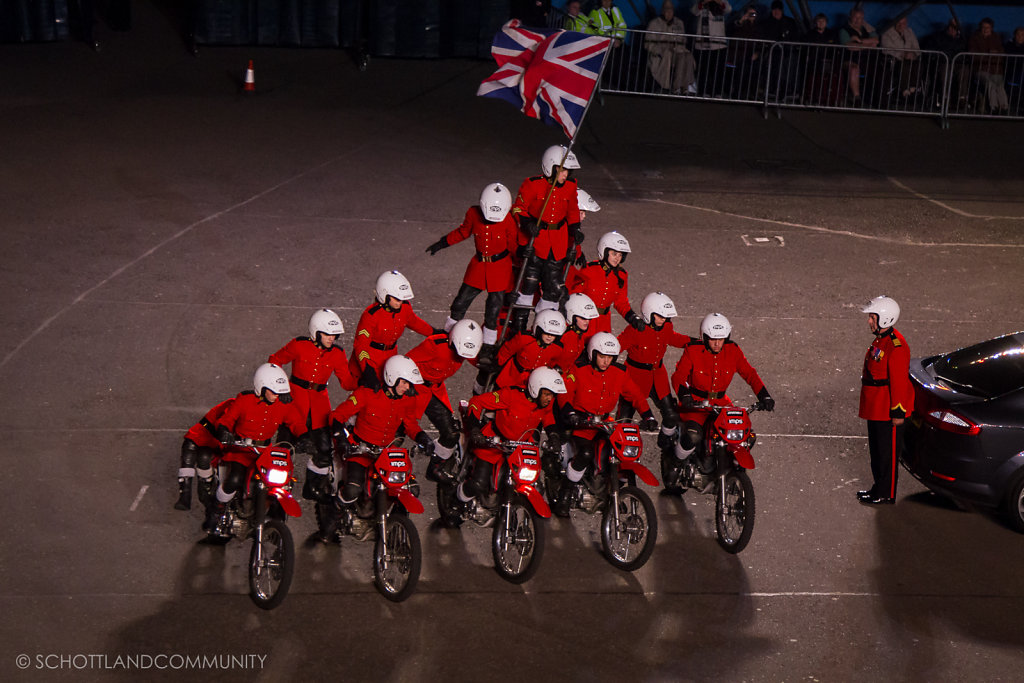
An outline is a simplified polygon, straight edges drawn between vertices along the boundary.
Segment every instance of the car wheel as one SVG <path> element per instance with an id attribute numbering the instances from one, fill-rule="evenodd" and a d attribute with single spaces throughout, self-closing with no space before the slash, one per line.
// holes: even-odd
<path id="1" fill-rule="evenodd" d="M 1024 533 L 1024 472 L 1016 478 L 1014 483 L 1010 488 L 1004 503 L 1004 512 L 1011 527 L 1018 532 Z"/>

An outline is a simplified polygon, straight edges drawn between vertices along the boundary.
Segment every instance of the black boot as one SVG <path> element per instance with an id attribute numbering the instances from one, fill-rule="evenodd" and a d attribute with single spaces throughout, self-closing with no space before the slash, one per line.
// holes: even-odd
<path id="1" fill-rule="evenodd" d="M 318 526 L 317 539 L 323 543 L 328 544 L 336 544 L 340 540 L 337 532 L 337 528 L 342 516 L 342 511 L 339 502 L 335 499 L 325 504 L 317 505 L 317 516 Z"/>
<path id="2" fill-rule="evenodd" d="M 446 466 L 448 460 L 443 459 L 436 455 L 432 455 L 426 471 L 426 478 L 431 481 L 437 483 L 448 483 L 453 482 L 454 478 Z"/>
<path id="3" fill-rule="evenodd" d="M 192 499 L 192 477 L 178 477 L 179 493 L 179 497 L 173 507 L 178 510 L 190 510 Z"/>
<path id="4" fill-rule="evenodd" d="M 214 501 L 208 508 L 206 519 L 201 527 L 211 535 L 225 535 L 225 530 L 221 528 L 227 508 L 226 504 Z"/>
<path id="5" fill-rule="evenodd" d="M 307 469 L 305 480 L 302 493 L 304 499 L 313 501 L 322 502 L 326 497 L 326 491 L 328 480 L 327 475 L 317 473 Z"/>
<path id="6" fill-rule="evenodd" d="M 208 507 L 213 499 L 214 498 L 215 484 L 215 479 L 211 476 L 207 478 L 199 478 L 197 485 L 197 494 L 199 502 L 203 505 Z"/>
<path id="7" fill-rule="evenodd" d="M 509 325 L 510 329 L 513 333 L 525 333 L 527 329 L 530 314 L 532 309 L 529 307 L 516 307 L 510 312 L 511 318 Z"/>
<path id="8" fill-rule="evenodd" d="M 575 484 L 566 478 L 563 478 L 556 496 L 552 510 L 553 514 L 559 517 L 565 518 L 569 517 L 571 495 Z"/>
<path id="9" fill-rule="evenodd" d="M 678 484 L 681 472 L 681 462 L 675 456 L 673 447 L 661 452 L 661 468 L 664 490 L 668 493 L 675 493 L 680 491 Z"/>

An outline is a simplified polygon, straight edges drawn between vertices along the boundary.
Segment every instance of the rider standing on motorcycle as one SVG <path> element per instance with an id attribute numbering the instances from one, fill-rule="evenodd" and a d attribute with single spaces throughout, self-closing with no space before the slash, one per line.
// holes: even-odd
<path id="1" fill-rule="evenodd" d="M 553 366 L 563 350 L 558 341 L 565 331 L 566 327 L 565 318 L 556 310 L 537 311 L 535 318 L 535 330 L 532 336 L 524 333 L 520 333 L 502 345 L 497 354 L 497 363 L 501 368 L 495 381 L 495 387 L 502 388 L 513 386 L 525 387 L 530 371 L 542 366 Z M 483 393 L 487 373 L 483 370 L 478 376 L 474 389 L 474 394 Z"/>
<path id="2" fill-rule="evenodd" d="M 366 308 L 359 319 L 353 345 L 352 371 L 359 379 L 359 386 L 379 389 L 382 368 L 387 360 L 395 355 L 398 340 L 407 327 L 424 336 L 432 335 L 436 331 L 414 312 L 410 303 L 414 294 L 409 281 L 399 271 L 389 271 L 378 276 L 375 287 L 375 302 Z"/>
<path id="3" fill-rule="evenodd" d="M 255 372 L 253 382 L 254 392 L 244 392 L 238 395 L 222 416 L 217 429 L 218 437 L 221 443 L 229 445 L 237 441 L 251 441 L 253 446 L 267 446 L 281 425 L 285 425 L 295 437 L 301 437 L 307 430 L 304 418 L 291 402 L 291 386 L 284 370 L 276 364 L 264 363 Z M 209 506 L 206 529 L 216 528 L 218 518 L 224 514 L 227 505 L 244 485 L 248 470 L 258 455 L 247 450 L 239 451 L 228 448 L 222 460 L 229 465 L 228 473 L 216 490 L 215 501 Z"/>
<path id="4" fill-rule="evenodd" d="M 519 386 L 503 388 L 474 397 L 469 403 L 469 411 L 466 419 L 470 434 L 469 438 L 475 457 L 472 474 L 458 489 L 457 498 L 463 503 L 470 503 L 476 497 L 494 489 L 495 465 L 502 461 L 502 452 L 492 447 L 490 440 L 495 437 L 508 441 L 534 440 L 534 431 L 545 427 L 548 433 L 548 446 L 557 450 L 560 446 L 560 436 L 555 428 L 553 401 L 555 394 L 565 394 L 566 388 L 563 379 L 556 370 L 546 367 L 538 367 L 529 374 L 525 389 Z M 483 414 L 488 411 L 494 411 L 494 419 L 482 426 Z"/>
<path id="5" fill-rule="evenodd" d="M 581 293 L 576 293 L 569 296 L 565 304 L 565 316 L 568 326 L 559 341 L 563 349 L 553 365 L 564 372 L 573 368 L 584 351 L 586 343 L 585 335 L 590 325 L 590 321 L 598 317 L 597 307 L 588 295 Z"/>
<path id="6" fill-rule="evenodd" d="M 403 355 L 394 355 L 386 361 L 383 368 L 383 388 L 376 390 L 365 387 L 358 388 L 331 413 L 333 433 L 343 435 L 337 442 L 339 450 L 345 450 L 350 442 L 344 435 L 351 430 L 352 441 L 385 448 L 394 441 L 400 427 L 404 427 L 406 435 L 413 439 L 428 455 L 432 455 L 434 442 L 416 421 L 419 414 L 413 385 L 422 385 L 424 380 L 415 362 Z M 367 468 L 351 460 L 347 463 L 345 484 L 339 492 L 341 504 L 348 505 L 354 504 L 365 487 Z M 355 417 L 355 424 L 349 428 L 345 424 L 351 417 Z"/>
<path id="7" fill-rule="evenodd" d="M 427 479 L 436 482 L 444 475 L 442 466 L 450 457 L 460 438 L 445 381 L 457 372 L 466 359 L 474 364 L 482 346 L 483 332 L 477 323 L 467 318 L 457 321 L 449 333 L 432 335 L 408 352 L 407 357 L 415 362 L 423 378 L 423 382 L 428 391 L 418 392 L 419 414 L 425 414 L 430 422 L 438 429 L 439 435 L 426 473 Z"/>
<path id="8" fill-rule="evenodd" d="M 622 349 L 615 336 L 607 332 L 599 332 L 590 338 L 587 345 L 587 357 L 580 359 L 576 365 L 565 377 L 566 393 L 559 400 L 559 411 L 562 422 L 570 428 L 575 455 L 569 464 L 558 492 L 553 511 L 558 516 L 567 517 L 569 513 L 569 498 L 573 487 L 583 476 L 594 460 L 596 429 L 581 426 L 588 418 L 609 415 L 615 411 L 620 399 L 624 397 L 641 413 L 641 429 L 653 429 L 657 424 L 642 392 L 629 377 L 624 366 L 615 362 Z"/>
<path id="9" fill-rule="evenodd" d="M 230 398 L 212 408 L 195 424 L 186 432 L 181 448 L 180 467 L 178 473 L 179 497 L 173 507 L 178 510 L 191 510 L 192 492 L 192 479 L 198 475 L 197 492 L 200 503 L 208 506 L 213 490 L 213 480 L 212 458 L 221 452 L 221 444 L 217 437 L 217 427 L 220 419 L 234 400 Z"/>
<path id="10" fill-rule="evenodd" d="M 678 315 L 673 302 L 665 293 L 656 292 L 646 295 L 641 304 L 641 314 L 647 326 L 643 331 L 629 326 L 617 338 L 627 355 L 625 363 L 630 377 L 660 411 L 662 418 L 662 430 L 677 427 L 678 419 L 672 404 L 667 372 L 664 366 L 664 356 L 668 346 L 683 348 L 691 341 L 690 337 L 674 331 L 670 318 Z M 619 417 L 632 418 L 633 410 L 627 401 L 620 401 Z"/>
<path id="11" fill-rule="evenodd" d="M 567 282 L 568 290 L 573 293 L 580 292 L 587 294 L 598 308 L 599 317 L 589 324 L 585 339 L 598 332 L 611 332 L 610 308 L 614 307 L 630 325 L 638 330 L 644 330 L 645 322 L 632 310 L 628 296 L 628 272 L 621 267 L 626 257 L 631 250 L 628 240 L 618 232 L 613 231 L 603 235 L 597 243 L 598 260 L 591 261 L 573 275 L 573 279 Z"/>
<path id="12" fill-rule="evenodd" d="M 679 472 L 674 460 L 683 460 L 692 455 L 703 437 L 703 426 L 708 411 L 696 408 L 696 404 L 707 400 L 712 406 L 727 406 L 732 404 L 726 392 L 735 374 L 739 374 L 756 394 L 759 408 L 772 412 L 775 403 L 753 366 L 748 362 L 739 346 L 730 339 L 732 327 L 727 318 L 718 312 L 704 316 L 700 326 L 702 340 L 693 340 L 686 346 L 671 378 L 671 386 L 675 387 L 678 399 L 680 427 L 660 431 L 658 442 L 662 450 L 663 472 Z M 665 480 L 665 490 L 670 490 L 677 482 Z"/>
<path id="13" fill-rule="evenodd" d="M 282 366 L 292 363 L 290 382 L 294 406 L 304 418 L 309 431 L 307 436 L 313 448 L 313 455 L 308 462 L 303 497 L 309 500 L 316 500 L 323 496 L 332 454 L 328 419 L 331 409 L 327 386 L 332 373 L 337 377 L 343 389 L 350 391 L 356 387 L 358 378 L 352 374 L 346 353 L 337 342 L 344 330 L 342 322 L 335 312 L 325 308 L 313 313 L 309 321 L 309 337 L 297 337 L 269 357 L 269 362 Z M 283 435 L 283 440 L 292 441 L 290 437 Z"/>

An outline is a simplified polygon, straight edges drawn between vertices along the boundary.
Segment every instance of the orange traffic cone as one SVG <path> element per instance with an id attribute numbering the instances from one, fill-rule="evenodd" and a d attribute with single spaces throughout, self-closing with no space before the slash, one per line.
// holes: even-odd
<path id="1" fill-rule="evenodd" d="M 255 83 L 253 65 L 253 61 L 249 60 L 245 73 L 244 82 L 244 92 L 255 92 Z"/>

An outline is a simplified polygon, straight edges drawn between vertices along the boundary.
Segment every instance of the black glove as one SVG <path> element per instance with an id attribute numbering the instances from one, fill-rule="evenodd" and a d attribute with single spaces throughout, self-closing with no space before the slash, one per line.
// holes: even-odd
<path id="1" fill-rule="evenodd" d="M 695 402 L 691 393 L 685 392 L 679 393 L 678 406 L 681 411 L 691 411 L 695 409 Z"/>
<path id="2" fill-rule="evenodd" d="M 521 245 L 517 250 L 517 256 L 524 261 L 527 261 L 534 256 L 534 250 L 531 246 L 525 245 Z"/>
<path id="3" fill-rule="evenodd" d="M 574 264 L 577 268 L 581 268 L 585 266 L 587 262 L 585 256 L 581 250 L 575 258 Z"/>
<path id="4" fill-rule="evenodd" d="M 230 444 L 236 441 L 237 437 L 225 426 L 222 425 L 217 428 L 217 439 L 223 444 Z"/>
<path id="5" fill-rule="evenodd" d="M 573 236 L 576 245 L 582 244 L 584 240 L 584 234 L 581 229 L 577 229 Z"/>
<path id="6" fill-rule="evenodd" d="M 772 412 L 775 406 L 775 402 L 765 387 L 757 394 L 758 402 L 758 407 L 762 410 Z"/>
<path id="7" fill-rule="evenodd" d="M 639 425 L 640 431 L 655 431 L 658 427 L 658 423 L 653 414 L 653 412 L 648 410 L 640 416 L 641 418 Z"/>
<path id="8" fill-rule="evenodd" d="M 624 317 L 628 324 L 638 331 L 642 331 L 646 328 L 646 324 L 634 311 L 629 310 Z"/>
<path id="9" fill-rule="evenodd" d="M 447 243 L 445 238 L 443 238 L 427 247 L 426 251 L 432 256 L 436 254 L 439 251 L 449 246 Z"/>
<path id="10" fill-rule="evenodd" d="M 533 237 L 539 236 L 539 223 L 537 219 L 529 216 L 522 216 L 520 220 L 520 228 L 527 234 Z"/>
<path id="11" fill-rule="evenodd" d="M 481 429 L 479 427 L 475 427 L 470 430 L 469 441 L 471 446 L 475 448 L 481 448 L 486 447 L 488 443 L 487 438 L 482 433 Z"/>
<path id="12" fill-rule="evenodd" d="M 379 390 L 381 387 L 380 380 L 375 369 L 371 365 L 366 365 L 359 379 L 359 386 L 367 387 L 375 391 Z"/>
<path id="13" fill-rule="evenodd" d="M 560 453 L 563 443 L 561 434 L 557 430 L 553 430 L 547 433 L 546 447 L 551 451 Z"/>
<path id="14" fill-rule="evenodd" d="M 567 425 L 571 428 L 575 428 L 581 425 L 584 421 L 582 416 L 578 412 L 574 411 L 569 411 L 565 416 L 565 421 Z"/>
<path id="15" fill-rule="evenodd" d="M 425 432 L 421 431 L 415 439 L 416 442 L 423 451 L 425 455 L 432 456 L 435 449 L 435 444 L 432 438 Z"/>

